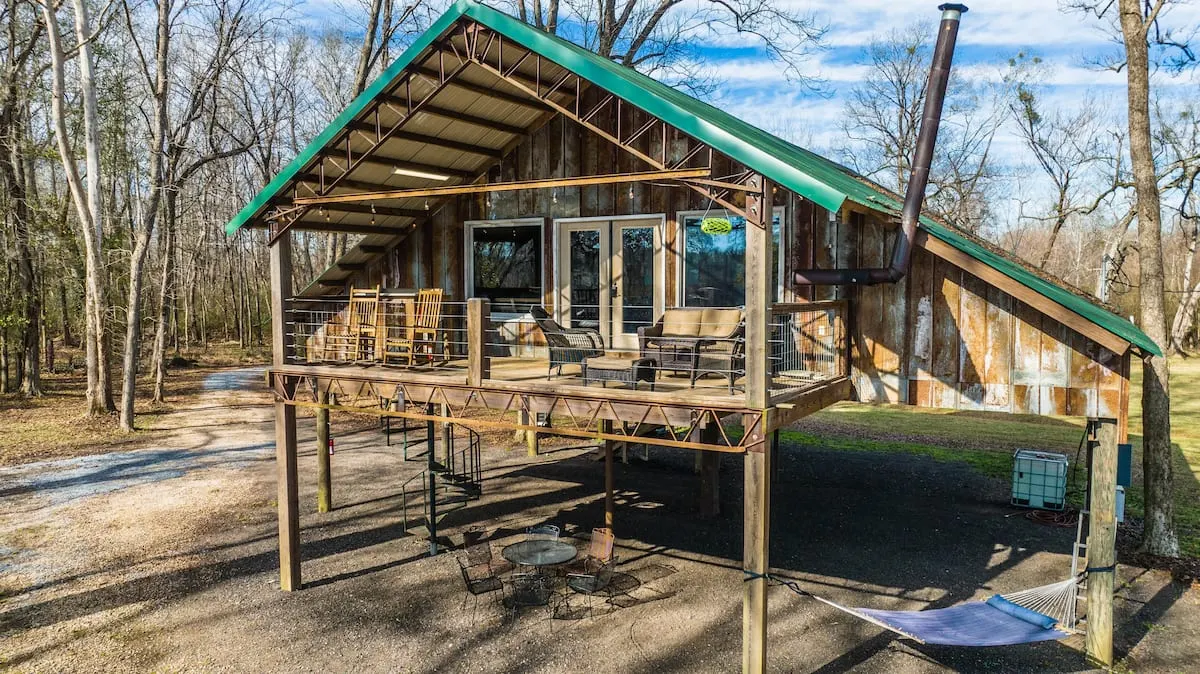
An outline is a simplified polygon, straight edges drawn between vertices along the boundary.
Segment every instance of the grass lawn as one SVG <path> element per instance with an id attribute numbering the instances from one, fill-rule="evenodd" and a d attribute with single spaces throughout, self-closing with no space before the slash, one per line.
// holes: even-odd
<path id="1" fill-rule="evenodd" d="M 853 451 L 899 452 L 923 455 L 941 461 L 965 462 L 981 472 L 1007 481 L 1010 477 L 1012 452 L 1020 448 L 1033 448 L 1063 453 L 1074 459 L 1083 432 L 1084 418 L 1042 417 L 999 413 L 920 409 L 907 406 L 842 403 L 809 417 L 782 434 L 784 442 Z M 1175 446 L 1175 482 L 1177 526 L 1184 555 L 1200 558 L 1200 359 L 1172 360 L 1172 435 Z M 1127 493 L 1127 514 L 1139 519 L 1142 511 L 1141 452 L 1140 367 L 1134 367 L 1130 415 L 1130 434 L 1134 449 L 1134 483 Z"/>

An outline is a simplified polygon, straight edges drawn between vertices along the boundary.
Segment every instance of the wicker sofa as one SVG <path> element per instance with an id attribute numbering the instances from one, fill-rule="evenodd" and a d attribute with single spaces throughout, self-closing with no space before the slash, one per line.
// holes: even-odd
<path id="1" fill-rule="evenodd" d="M 698 378 L 707 374 L 716 374 L 727 377 L 731 395 L 735 380 L 744 374 L 744 341 L 745 319 L 744 310 L 737 308 L 683 307 L 667 309 L 663 316 L 652 326 L 639 328 L 638 334 L 640 357 L 656 359 L 659 369 L 688 373 L 693 388 Z"/>

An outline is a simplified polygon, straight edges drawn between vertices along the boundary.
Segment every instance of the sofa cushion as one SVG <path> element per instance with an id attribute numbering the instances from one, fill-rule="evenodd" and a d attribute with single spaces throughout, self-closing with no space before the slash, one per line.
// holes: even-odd
<path id="1" fill-rule="evenodd" d="M 715 309 L 709 308 L 704 310 L 699 328 L 698 336 L 709 338 L 725 338 L 734 333 L 744 318 L 742 309 Z"/>
<path id="2" fill-rule="evenodd" d="M 699 310 L 679 309 L 667 309 L 664 315 L 662 337 L 698 337 L 703 313 Z"/>

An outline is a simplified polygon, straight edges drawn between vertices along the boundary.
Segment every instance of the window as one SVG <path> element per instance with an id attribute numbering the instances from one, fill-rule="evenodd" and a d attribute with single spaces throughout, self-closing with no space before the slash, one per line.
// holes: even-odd
<path id="1" fill-rule="evenodd" d="M 488 298 L 495 312 L 525 313 L 530 305 L 541 305 L 543 301 L 543 244 L 542 221 L 535 220 L 477 223 L 467 223 L 467 255 L 469 263 L 467 283 L 470 297 Z"/>
<path id="2" fill-rule="evenodd" d="M 679 220 L 682 224 L 684 255 L 682 267 L 681 299 L 684 306 L 741 306 L 745 304 L 745 279 L 746 221 L 743 217 L 731 215 L 722 211 L 679 213 Z M 781 273 L 779 257 L 779 247 L 783 209 L 777 208 L 774 212 L 772 222 L 772 235 L 771 278 L 775 279 L 772 289 L 772 301 L 778 301 L 781 287 Z M 708 234 L 702 231 L 701 224 L 705 217 L 728 217 L 733 230 L 726 234 Z"/>

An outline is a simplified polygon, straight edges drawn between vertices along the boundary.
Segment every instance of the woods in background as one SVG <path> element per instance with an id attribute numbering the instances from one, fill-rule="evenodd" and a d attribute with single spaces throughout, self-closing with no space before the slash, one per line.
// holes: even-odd
<path id="1" fill-rule="evenodd" d="M 83 368 L 87 383 L 86 415 L 118 413 L 121 427 L 133 431 L 138 378 L 153 381 L 152 399 L 163 401 L 171 355 L 230 340 L 246 349 L 269 341 L 266 234 L 249 230 L 228 238 L 222 226 L 445 8 L 445 0 L 360 0 L 342 9 L 342 23 L 315 28 L 280 0 L 0 0 L 0 250 L 0 391 L 39 396 L 42 369 Z M 1186 71 L 1193 59 L 1188 45 L 1167 26 L 1170 0 L 1105 2 L 1066 2 L 1109 30 L 1121 48 L 1094 60 L 1128 75 L 1128 100 L 1063 105 L 1048 93 L 1049 67 L 1026 51 L 986 68 L 955 69 L 926 206 L 947 220 L 1110 302 L 1173 354 L 1197 350 L 1200 271 L 1195 269 L 1200 227 L 1195 181 L 1200 174 L 1200 119 L 1190 96 L 1161 93 L 1153 73 Z M 500 9 L 695 94 L 720 98 L 720 83 L 696 54 L 711 36 L 736 34 L 774 59 L 788 80 L 804 90 L 823 86 L 809 66 L 825 35 L 821 19 L 772 0 L 712 2 L 586 0 L 570 3 L 506 0 Z M 877 35 L 862 51 L 863 79 L 846 95 L 839 138 L 820 150 L 898 192 L 904 191 L 923 105 L 932 31 L 924 26 Z M 1171 552 L 1170 511 L 1154 496 L 1171 493 L 1166 359 L 1147 359 L 1147 473 L 1165 492 L 1147 487 L 1151 550 Z M 347 235 L 296 232 L 295 282 L 300 289 L 348 249 Z M 59 355 L 63 347 L 82 347 L 83 363 L 65 362 Z M 1006 153 L 996 151 L 1001 134 L 1011 143 Z"/>

